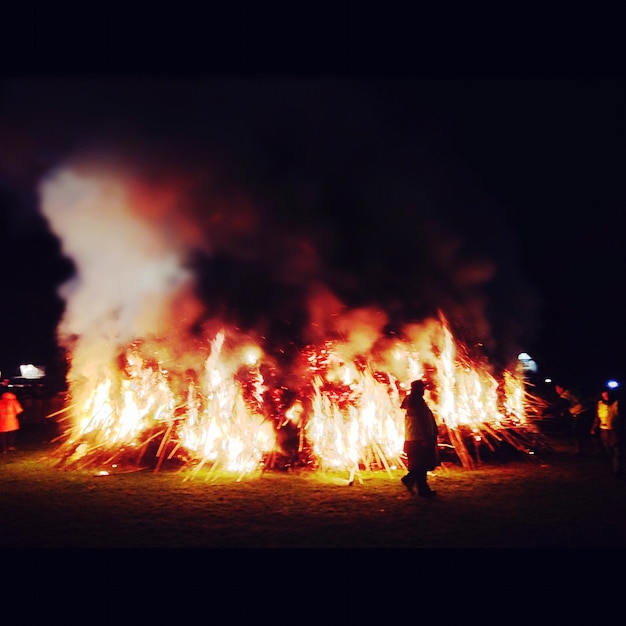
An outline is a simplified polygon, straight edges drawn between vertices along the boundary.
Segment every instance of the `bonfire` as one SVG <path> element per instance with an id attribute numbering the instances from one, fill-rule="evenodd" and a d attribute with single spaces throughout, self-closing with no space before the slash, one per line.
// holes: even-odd
<path id="1" fill-rule="evenodd" d="M 265 360 L 262 346 L 229 340 L 224 329 L 213 337 L 200 370 L 175 371 L 145 352 L 149 344 L 135 341 L 112 362 L 98 368 L 99 376 L 73 382 L 65 421 L 71 422 L 60 437 L 59 466 L 66 469 L 95 469 L 103 473 L 149 468 L 156 472 L 165 465 L 180 467 L 188 480 L 201 470 L 230 472 L 237 478 L 270 470 L 310 470 L 347 472 L 351 483 L 365 471 L 384 470 L 390 473 L 405 468 L 403 448 L 404 412 L 399 408 L 412 380 L 421 378 L 427 381 L 426 399 L 438 419 L 442 452 L 448 451 L 463 467 L 472 469 L 480 459 L 480 447 L 493 451 L 504 444 L 525 454 L 533 454 L 526 435 L 534 429 L 527 415 L 530 400 L 522 373 L 505 371 L 497 378 L 485 364 L 472 362 L 454 339 L 444 318 L 415 326 L 407 336 L 372 345 L 368 353 L 355 354 L 353 347 L 343 342 L 327 340 L 320 346 L 305 346 L 290 367 L 298 373 L 288 377 L 293 387 L 284 384 L 284 376 L 272 359 Z"/>
<path id="2" fill-rule="evenodd" d="M 201 472 L 230 472 L 238 479 L 256 472 L 290 470 L 347 472 L 351 483 L 368 470 L 403 470 L 404 415 L 400 407 L 412 381 L 421 377 L 427 384 L 426 398 L 439 422 L 441 448 L 468 469 L 478 462 L 480 451 L 505 446 L 531 454 L 525 435 L 531 429 L 524 375 L 515 369 L 499 372 L 455 337 L 443 312 L 399 328 L 380 304 L 351 308 L 325 283 L 329 274 L 315 249 L 315 232 L 284 232 L 284 221 L 271 225 L 244 195 L 209 198 L 201 208 L 194 199 L 194 184 L 185 176 L 157 180 L 115 163 L 79 159 L 51 173 L 41 184 L 42 211 L 77 271 L 59 290 L 66 307 L 57 333 L 69 357 L 68 396 L 58 448 L 59 466 L 66 469 L 93 469 L 101 473 L 148 468 L 180 467 L 188 480 Z M 228 311 L 231 300 L 243 295 L 246 308 L 259 308 L 253 317 Z M 233 259 L 233 265 L 204 266 L 218 254 Z M 266 273 L 273 292 L 269 297 L 255 283 Z M 227 267 L 247 269 L 231 276 Z"/>

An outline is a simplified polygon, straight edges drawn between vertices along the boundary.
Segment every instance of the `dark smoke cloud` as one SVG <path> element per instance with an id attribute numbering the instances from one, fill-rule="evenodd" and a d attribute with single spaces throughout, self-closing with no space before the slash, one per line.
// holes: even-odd
<path id="1" fill-rule="evenodd" d="M 133 187 L 133 218 L 145 222 L 178 253 L 172 272 L 193 275 L 193 288 L 207 318 L 220 315 L 242 328 L 262 328 L 270 343 L 310 340 L 315 294 L 332 294 L 346 310 L 372 311 L 382 332 L 444 312 L 461 339 L 481 347 L 503 365 L 534 335 L 536 298 L 518 268 L 518 245 L 507 222 L 507 210 L 488 198 L 457 155 L 445 116 L 433 112 L 433 85 L 424 82 L 421 91 L 407 88 L 406 81 L 263 79 L 229 80 L 167 80 L 135 79 L 61 80 L 11 80 L 4 84 L 0 155 L 3 183 L 28 197 L 62 170 L 123 172 L 142 183 Z M 24 213 L 14 219 L 24 222 L 41 219 L 37 201 L 18 203 Z M 83 253 L 65 240 L 64 253 L 70 257 Z M 56 230 L 60 240 L 75 224 Z M 72 240 L 76 246 L 86 243 L 78 236 Z"/>

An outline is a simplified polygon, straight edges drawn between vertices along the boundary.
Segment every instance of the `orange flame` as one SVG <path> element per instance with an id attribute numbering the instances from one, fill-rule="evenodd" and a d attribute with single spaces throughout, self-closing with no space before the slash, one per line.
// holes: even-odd
<path id="1" fill-rule="evenodd" d="M 507 371 L 499 382 L 487 369 L 459 355 L 455 341 L 444 319 L 410 330 L 407 339 L 399 340 L 374 358 L 373 353 L 347 358 L 341 344 L 326 341 L 320 349 L 310 348 L 301 353 L 305 364 L 304 383 L 275 416 L 270 409 L 268 396 L 272 391 L 262 372 L 265 356 L 261 347 L 248 341 L 229 351 L 225 350 L 226 331 L 216 332 L 202 371 L 189 377 L 183 386 L 175 384 L 173 373 L 143 357 L 138 346 L 132 346 L 124 352 L 125 368 L 107 367 L 97 380 L 74 381 L 70 391 L 79 401 L 73 412 L 74 422 L 63 448 L 67 465 L 102 465 L 129 455 L 136 462 L 144 457 L 150 442 L 161 441 L 156 456 L 178 459 L 182 462 L 244 474 L 267 468 L 277 453 L 287 453 L 280 437 L 289 427 L 296 435 L 291 452 L 310 468 L 356 472 L 373 469 L 391 470 L 403 467 L 404 413 L 399 406 L 412 380 L 423 377 L 428 383 L 426 398 L 464 466 L 472 464 L 461 433 L 468 430 L 476 441 L 497 437 L 507 428 L 526 425 L 524 381 Z M 381 360 L 390 366 L 383 369 Z"/>

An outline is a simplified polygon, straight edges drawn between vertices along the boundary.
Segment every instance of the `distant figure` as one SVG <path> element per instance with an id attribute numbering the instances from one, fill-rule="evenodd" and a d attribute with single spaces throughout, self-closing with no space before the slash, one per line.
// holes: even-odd
<path id="1" fill-rule="evenodd" d="M 591 450 L 592 438 L 591 440 L 590 430 L 594 420 L 594 413 L 593 408 L 580 393 L 567 388 L 557 383 L 554 390 L 565 404 L 565 409 L 572 418 L 572 430 L 576 443 L 578 455 L 583 455 Z"/>
<path id="2" fill-rule="evenodd" d="M 601 392 L 601 397 L 598 401 L 596 407 L 596 415 L 590 432 L 593 436 L 599 430 L 603 450 L 606 452 L 610 465 L 611 473 L 617 476 L 621 474 L 621 460 L 620 456 L 621 432 L 621 421 L 619 411 L 619 402 L 613 391 L 606 389 Z"/>
<path id="3" fill-rule="evenodd" d="M 0 441 L 3 453 L 15 450 L 15 442 L 16 434 L 20 427 L 19 421 L 17 416 L 24 411 L 14 392 L 5 391 L 0 398 Z"/>
<path id="4" fill-rule="evenodd" d="M 407 456 L 408 473 L 401 480 L 403 484 L 410 493 L 414 494 L 416 486 L 418 495 L 422 497 L 431 497 L 437 494 L 429 486 L 427 482 L 427 472 L 440 465 L 437 441 L 438 433 L 438 427 L 433 413 L 426 403 L 423 397 L 425 385 L 422 380 L 412 381 L 410 394 L 406 396 L 400 407 L 405 410 L 405 435 L 404 450 Z"/>

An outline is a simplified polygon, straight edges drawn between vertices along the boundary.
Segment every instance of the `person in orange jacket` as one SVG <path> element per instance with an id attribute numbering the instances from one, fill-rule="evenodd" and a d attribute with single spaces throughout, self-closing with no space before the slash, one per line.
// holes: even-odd
<path id="1" fill-rule="evenodd" d="M 24 410 L 15 394 L 9 391 L 5 391 L 0 398 L 0 442 L 2 449 L 2 453 L 15 450 L 15 442 L 16 434 L 20 427 L 18 416 Z"/>

